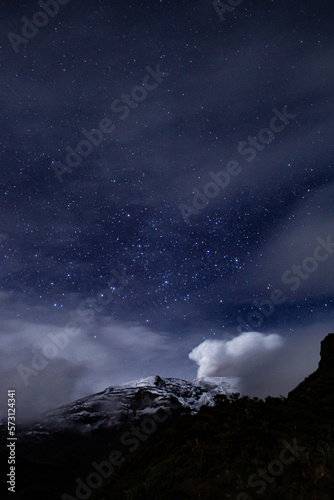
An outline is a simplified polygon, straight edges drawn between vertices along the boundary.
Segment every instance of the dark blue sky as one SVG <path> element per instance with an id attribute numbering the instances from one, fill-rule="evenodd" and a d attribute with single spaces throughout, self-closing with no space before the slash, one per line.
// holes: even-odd
<path id="1" fill-rule="evenodd" d="M 332 163 L 333 69 L 332 10 L 328 2 L 243 1 L 231 11 L 210 1 L 86 2 L 65 1 L 61 3 L 4 2 L 1 8 L 1 172 L 0 187 L 1 223 L 1 330 L 0 347 L 2 380 L 18 389 L 22 408 L 28 412 L 33 398 L 37 409 L 44 409 L 113 384 L 152 374 L 185 378 L 196 378 L 197 362 L 201 375 L 247 375 L 246 391 L 286 392 L 316 367 L 320 340 L 333 329 L 333 167 Z M 256 349 L 238 350 L 232 360 L 226 355 L 227 342 L 246 330 L 260 332 L 260 337 L 240 337 Z M 266 385 L 271 366 L 276 366 L 270 387 Z M 33 356 L 50 353 L 39 366 Z M 271 334 L 279 335 L 279 342 L 270 344 Z"/>

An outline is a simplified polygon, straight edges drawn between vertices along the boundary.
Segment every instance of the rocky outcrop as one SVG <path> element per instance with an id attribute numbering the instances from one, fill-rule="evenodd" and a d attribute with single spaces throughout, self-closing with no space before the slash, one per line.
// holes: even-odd
<path id="1" fill-rule="evenodd" d="M 329 333 L 321 343 L 321 348 L 320 352 L 321 358 L 319 362 L 318 369 L 310 375 L 293 390 L 288 394 L 288 398 L 312 398 L 315 400 L 326 400 L 332 397 L 334 390 L 334 333 Z"/>
<path id="2" fill-rule="evenodd" d="M 320 353 L 321 357 L 318 370 L 323 373 L 330 373 L 334 371 L 334 333 L 329 333 L 321 343 L 321 349 Z"/>

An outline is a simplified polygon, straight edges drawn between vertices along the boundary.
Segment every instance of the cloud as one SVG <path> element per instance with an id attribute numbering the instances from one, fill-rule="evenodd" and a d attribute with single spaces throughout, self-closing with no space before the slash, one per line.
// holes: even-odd
<path id="1" fill-rule="evenodd" d="M 196 347 L 189 353 L 189 358 L 198 364 L 198 376 L 234 376 L 239 377 L 239 384 L 238 391 L 251 397 L 256 396 L 263 398 L 269 395 L 274 397 L 285 396 L 309 375 L 314 372 L 317 368 L 320 357 L 320 343 L 329 332 L 333 331 L 333 321 L 322 322 L 318 321 L 314 324 L 294 329 L 293 333 L 265 334 L 254 332 L 243 333 L 237 337 L 229 340 L 207 340 Z"/>
<path id="2" fill-rule="evenodd" d="M 16 389 L 17 401 L 17 418 L 19 422 L 36 418 L 39 413 L 93 393 L 103 390 L 109 386 L 118 385 L 127 381 L 163 372 L 175 356 L 175 350 L 168 344 L 166 335 L 135 323 L 116 321 L 108 316 L 98 318 L 91 332 L 85 325 L 79 335 L 72 337 L 64 335 L 64 326 L 60 326 L 57 314 L 44 310 L 38 323 L 19 318 L 15 320 L 0 320 L 1 341 L 0 356 L 0 378 L 5 389 L 0 396 L 0 419 L 6 415 L 6 389 Z"/>
<path id="3" fill-rule="evenodd" d="M 278 335 L 274 334 L 266 335 L 256 332 L 246 332 L 231 340 L 207 340 L 192 350 L 188 357 L 199 365 L 198 373 L 198 377 L 209 376 L 219 376 L 223 375 L 238 376 L 245 371 L 245 364 L 249 368 L 250 365 L 254 367 L 263 361 L 266 356 L 283 345 L 283 339 Z"/>
<path id="4" fill-rule="evenodd" d="M 284 344 L 284 340 L 280 335 L 274 334 L 270 334 L 266 335 L 258 332 L 246 332 L 230 340 L 206 340 L 191 351 L 188 357 L 199 365 L 197 377 L 209 376 L 213 377 L 218 376 L 230 376 L 239 377 L 239 391 L 248 395 L 264 397 L 270 393 L 281 389 L 276 377 L 271 377 L 271 366 L 275 361 L 275 357 L 282 348 Z"/>

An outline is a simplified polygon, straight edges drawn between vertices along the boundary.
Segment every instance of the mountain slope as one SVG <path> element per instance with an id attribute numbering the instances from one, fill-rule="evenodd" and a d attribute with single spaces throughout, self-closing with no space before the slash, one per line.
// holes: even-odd
<path id="1" fill-rule="evenodd" d="M 102 460 L 109 456 L 111 449 L 120 454 L 119 465 L 130 454 L 145 445 L 152 432 L 159 433 L 182 415 L 196 413 L 203 404 L 213 405 L 215 396 L 219 394 L 227 394 L 233 392 L 237 380 L 221 378 L 205 378 L 188 381 L 177 379 L 164 379 L 157 376 L 138 380 L 100 392 L 47 412 L 40 421 L 28 428 L 17 428 L 17 460 L 20 471 L 20 482 L 22 492 L 18 493 L 17 498 L 54 498 L 59 498 L 63 491 L 76 489 L 75 477 L 90 470 L 92 461 Z M 4 424 L 0 433 L 2 448 L 0 455 L 1 463 L 5 471 L 7 450 L 5 445 L 7 436 L 6 426 Z M 51 480 L 55 486 L 46 494 Z M 63 478 L 60 485 L 57 477 Z M 40 486 L 32 486 L 33 482 Z"/>
<path id="2" fill-rule="evenodd" d="M 111 477 L 108 484 L 91 494 L 93 500 L 156 500 L 229 499 L 246 500 L 259 498 L 265 500 L 334 500 L 334 436 L 333 432 L 334 412 L 334 335 L 330 334 L 321 342 L 321 358 L 318 369 L 285 398 L 266 398 L 265 402 L 257 399 L 217 396 L 215 407 L 202 407 L 198 414 L 183 416 L 162 433 L 153 437 L 148 446 L 130 459 L 122 469 Z"/>
<path id="3" fill-rule="evenodd" d="M 334 440 L 333 436 L 334 398 L 334 334 L 329 334 L 321 344 L 321 358 L 318 369 L 294 389 L 287 398 L 251 399 L 234 393 L 236 380 L 220 378 L 207 378 L 188 381 L 150 377 L 107 389 L 46 413 L 40 421 L 28 429 L 19 429 L 17 450 L 20 490 L 16 496 L 17 500 L 157 500 L 228 499 L 247 500 L 259 498 L 263 500 L 334 500 Z M 6 469 L 5 431 L 2 437 L 1 469 Z"/>

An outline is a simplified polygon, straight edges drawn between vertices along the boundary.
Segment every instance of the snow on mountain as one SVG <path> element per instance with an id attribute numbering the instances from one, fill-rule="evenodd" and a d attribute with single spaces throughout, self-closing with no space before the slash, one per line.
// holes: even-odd
<path id="1" fill-rule="evenodd" d="M 213 406 L 215 394 L 230 394 L 237 391 L 238 378 L 205 377 L 188 381 L 172 378 L 162 378 L 158 376 L 153 376 L 122 384 L 121 386 L 109 387 L 102 392 L 85 397 L 45 413 L 42 419 L 28 430 L 22 433 L 21 438 L 43 440 L 49 436 L 68 431 L 74 430 L 85 433 L 103 429 L 115 429 L 122 425 L 127 425 L 136 420 L 147 416 L 161 409 L 177 408 L 178 414 L 187 413 L 196 413 L 204 404 Z"/>

